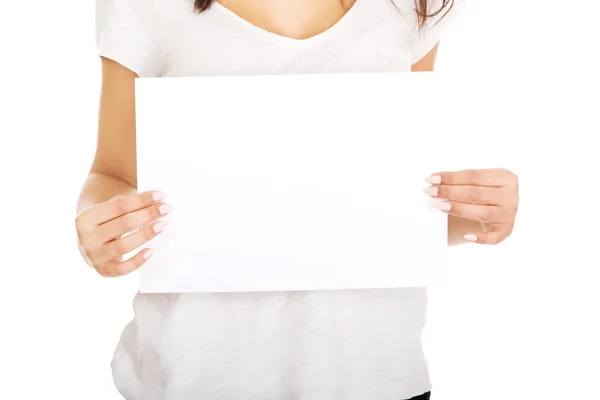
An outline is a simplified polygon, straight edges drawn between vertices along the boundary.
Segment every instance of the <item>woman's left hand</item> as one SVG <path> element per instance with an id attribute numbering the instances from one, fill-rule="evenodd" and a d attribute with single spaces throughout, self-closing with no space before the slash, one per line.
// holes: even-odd
<path id="1" fill-rule="evenodd" d="M 434 198 L 444 199 L 444 201 L 437 203 L 436 207 L 451 215 L 483 223 L 485 232 L 470 233 L 465 236 L 465 240 L 485 244 L 498 244 L 508 237 L 512 232 L 519 203 L 518 180 L 516 175 L 505 169 L 484 169 L 480 170 L 467 170 L 452 172 L 438 172 L 425 180 L 433 185 L 425 189 L 425 193 Z"/>

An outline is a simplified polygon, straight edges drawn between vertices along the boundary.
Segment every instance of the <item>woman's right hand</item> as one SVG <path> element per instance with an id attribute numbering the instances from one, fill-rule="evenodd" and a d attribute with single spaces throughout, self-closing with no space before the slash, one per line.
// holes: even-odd
<path id="1" fill-rule="evenodd" d="M 124 255 L 142 246 L 162 232 L 168 222 L 160 219 L 171 211 L 172 206 L 163 202 L 165 195 L 161 192 L 150 191 L 128 196 L 117 196 L 106 202 L 92 206 L 81 211 L 76 218 L 76 228 L 81 252 L 87 263 L 95 269 L 101 275 L 106 277 L 123 276 L 142 266 L 152 253 L 152 249 L 144 248 L 128 260 L 123 261 Z"/>

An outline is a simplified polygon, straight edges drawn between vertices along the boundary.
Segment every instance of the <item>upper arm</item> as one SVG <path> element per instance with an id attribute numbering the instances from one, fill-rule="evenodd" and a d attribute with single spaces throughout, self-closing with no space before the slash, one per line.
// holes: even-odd
<path id="1" fill-rule="evenodd" d="M 439 46 L 439 42 L 434 45 L 434 46 L 425 56 L 418 61 L 412 65 L 411 70 L 413 72 L 434 71 L 435 67 L 435 63 Z"/>
<path id="2" fill-rule="evenodd" d="M 136 160 L 135 96 L 134 80 L 139 75 L 115 61 L 102 56 L 102 78 L 99 113 L 97 146 L 92 171 L 106 174 L 122 180 L 135 188 L 137 183 Z"/>
<path id="3" fill-rule="evenodd" d="M 156 19 L 158 14 L 154 3 L 146 0 L 96 0 L 96 44 L 97 54 L 101 57 L 102 77 L 98 129 L 97 149 L 92 168 L 92 172 L 99 172 L 118 178 L 135 187 L 137 182 L 136 165 L 135 91 L 135 79 L 139 77 L 159 76 L 163 58 L 160 53 L 159 36 L 160 25 Z"/>

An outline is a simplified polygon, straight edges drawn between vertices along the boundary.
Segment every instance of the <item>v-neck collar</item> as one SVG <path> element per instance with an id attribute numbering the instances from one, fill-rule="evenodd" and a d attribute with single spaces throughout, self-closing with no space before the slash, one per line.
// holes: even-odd
<path id="1" fill-rule="evenodd" d="M 349 10 L 332 26 L 319 34 L 303 39 L 298 39 L 278 34 L 257 26 L 243 18 L 228 8 L 215 1 L 211 6 L 216 11 L 228 17 L 247 29 L 248 31 L 253 32 L 265 38 L 281 43 L 296 46 L 305 46 L 314 45 L 323 41 L 329 37 L 337 34 L 344 30 L 345 28 L 357 14 L 361 4 L 365 1 L 361 0 L 355 0 L 355 2 Z"/>

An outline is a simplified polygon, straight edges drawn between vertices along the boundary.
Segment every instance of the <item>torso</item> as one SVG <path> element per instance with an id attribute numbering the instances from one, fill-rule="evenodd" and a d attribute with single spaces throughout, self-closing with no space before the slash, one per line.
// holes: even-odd
<path id="1" fill-rule="evenodd" d="M 116 386 L 127 400 L 186 400 L 191 399 L 232 400 L 278 399 L 315 400 L 345 399 L 402 400 L 424 393 L 430 388 L 426 362 L 421 348 L 421 335 L 425 322 L 427 296 L 424 288 L 300 292 L 160 295 L 137 294 L 134 301 L 135 318 L 125 329 L 115 353 L 112 366 Z M 353 4 L 346 1 L 346 11 L 337 0 L 253 1 L 251 9 L 244 0 L 225 0 L 199 15 L 190 12 L 193 0 L 156 1 L 161 10 L 153 16 L 162 27 L 159 76 L 171 77 L 213 75 L 410 71 L 410 43 L 412 28 L 389 0 L 358 0 Z M 410 11 L 413 0 L 402 0 Z"/>
<path id="2" fill-rule="evenodd" d="M 160 38 L 165 53 L 161 55 L 162 67 L 159 75 L 171 76 L 277 74 L 409 71 L 411 66 L 410 49 L 411 27 L 390 0 L 357 0 L 346 13 L 339 3 L 332 0 L 328 2 L 335 13 L 327 18 L 320 17 L 314 26 L 296 18 L 292 28 L 281 29 L 282 21 L 292 17 L 282 11 L 277 14 L 277 18 L 257 17 L 227 3 L 228 7 L 215 2 L 210 9 L 199 15 L 188 12 L 191 1 L 179 0 L 169 4 L 162 21 L 166 33 Z M 304 13 L 303 18 L 308 17 L 312 13 Z M 293 37 L 307 37 L 300 40 Z"/>

